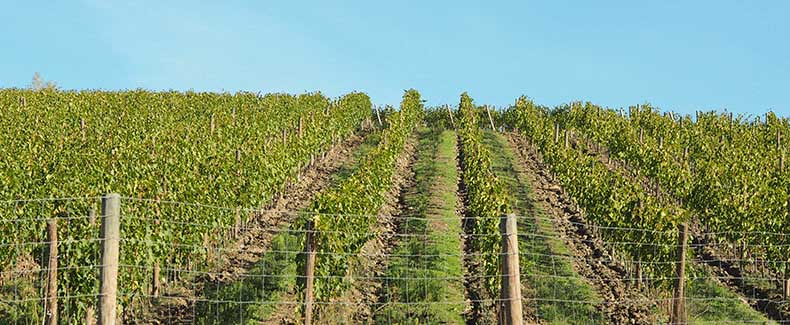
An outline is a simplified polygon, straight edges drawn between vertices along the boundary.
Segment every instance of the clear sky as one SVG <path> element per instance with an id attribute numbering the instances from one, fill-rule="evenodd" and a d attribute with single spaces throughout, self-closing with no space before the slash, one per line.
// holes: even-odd
<path id="1" fill-rule="evenodd" d="M 467 90 L 479 104 L 507 105 L 522 93 L 543 104 L 554 105 L 573 100 L 587 100 L 610 107 L 649 102 L 664 108 L 688 113 L 701 108 L 760 114 L 769 109 L 790 116 L 790 1 L 406 1 L 203 1 L 132 1 L 88 0 L 0 1 L 0 87 L 25 87 L 36 70 L 65 89 L 127 89 L 131 88 L 226 91 L 299 92 L 319 90 L 332 96 L 355 90 L 367 92 L 377 104 L 398 104 L 404 88 L 418 88 L 429 104 L 458 103 L 460 93 Z"/>

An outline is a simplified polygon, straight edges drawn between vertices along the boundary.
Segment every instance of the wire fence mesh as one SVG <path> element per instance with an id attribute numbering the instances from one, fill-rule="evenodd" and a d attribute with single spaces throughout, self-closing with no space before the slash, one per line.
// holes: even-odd
<path id="1" fill-rule="evenodd" d="M 231 208 L 122 197 L 118 293 L 118 318 L 130 323 L 299 323 L 305 313 L 305 237 L 310 231 L 303 225 L 308 219 L 342 217 L 305 212 Z M 497 308 L 508 300 L 486 290 L 486 283 L 500 281 L 509 274 L 485 274 L 479 266 L 486 258 L 502 259 L 513 253 L 475 251 L 464 244 L 477 236 L 501 236 L 510 234 L 472 234 L 435 227 L 436 221 L 464 223 L 464 218 L 401 214 L 389 221 L 390 226 L 359 230 L 369 241 L 358 251 L 333 251 L 331 247 L 320 247 L 314 253 L 325 258 L 351 258 L 342 275 L 314 274 L 314 282 L 341 279 L 342 295 L 316 296 L 311 300 L 318 322 L 434 323 L 438 320 L 496 320 Z M 543 216 L 518 216 L 518 253 L 525 320 L 532 322 L 611 323 L 618 314 L 644 313 L 641 322 L 666 323 L 671 310 L 678 257 L 673 252 L 683 245 L 676 242 L 641 242 L 622 238 L 645 238 L 637 234 L 657 232 L 649 229 L 602 227 L 582 222 L 570 223 L 586 233 L 575 239 Z M 59 199 L 2 201 L 0 210 L 0 323 L 42 323 L 51 318 L 52 303 L 56 304 L 59 323 L 91 323 L 98 317 L 101 269 L 101 197 Z M 786 261 L 764 257 L 764 245 L 740 245 L 712 240 L 702 243 L 689 240 L 687 245 L 685 305 L 692 323 L 756 323 L 785 320 L 788 315 Z M 52 269 L 52 242 L 47 222 L 57 219 L 57 266 Z M 56 271 L 56 296 L 51 296 L 52 272 Z M 691 236 L 713 238 L 721 234 L 699 232 Z M 406 227 L 411 223 L 425 223 L 426 227 Z M 484 311 L 473 316 L 475 305 Z M 640 250 L 646 255 L 628 254 Z"/>

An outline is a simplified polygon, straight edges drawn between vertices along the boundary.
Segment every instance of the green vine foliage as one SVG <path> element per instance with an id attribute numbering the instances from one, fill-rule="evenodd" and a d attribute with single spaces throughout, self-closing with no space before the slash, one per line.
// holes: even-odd
<path id="1" fill-rule="evenodd" d="M 397 160 L 404 150 L 406 143 L 423 117 L 423 105 L 419 92 L 413 89 L 405 92 L 399 111 L 387 114 L 387 128 L 381 134 L 381 143 L 364 157 L 353 174 L 337 186 L 319 195 L 314 201 L 310 209 L 315 214 L 311 217 L 314 223 L 316 246 L 316 261 L 314 294 L 317 301 L 327 301 L 343 293 L 351 283 L 343 277 L 348 275 L 349 267 L 354 259 L 353 255 L 359 253 L 364 244 L 374 236 L 372 226 L 376 222 L 378 212 L 385 203 L 387 192 L 391 189 Z M 298 269 L 304 270 L 304 261 L 302 260 Z"/>
<path id="2" fill-rule="evenodd" d="M 145 291 L 150 271 L 145 268 L 158 261 L 165 267 L 182 268 L 206 265 L 212 248 L 226 243 L 227 230 L 236 223 L 236 210 L 192 207 L 178 204 L 156 204 L 155 200 L 201 203 L 214 206 L 250 208 L 241 213 L 242 220 L 253 215 L 255 209 L 265 205 L 290 182 L 295 182 L 299 169 L 338 140 L 351 134 L 371 115 L 371 104 L 367 95 L 355 92 L 334 100 L 317 93 L 297 95 L 240 93 L 233 94 L 131 91 L 116 92 L 94 91 L 67 92 L 8 89 L 0 92 L 0 152 L 0 200 L 39 198 L 79 197 L 86 199 L 3 203 L 0 208 L 0 264 L 4 270 L 16 267 L 20 260 L 33 257 L 38 265 L 47 265 L 42 245 L 19 246 L 15 244 L 46 240 L 46 222 L 14 222 L 31 218 L 62 218 L 57 231 L 61 240 L 59 290 L 64 295 L 85 297 L 66 300 L 62 319 L 80 318 L 86 308 L 96 302 L 92 296 L 98 291 L 97 271 L 89 266 L 99 264 L 99 222 L 91 223 L 85 217 L 90 209 L 99 211 L 99 196 L 113 191 L 131 198 L 122 200 L 121 243 L 121 279 L 122 304 L 127 305 Z"/>
<path id="3" fill-rule="evenodd" d="M 460 117 L 459 122 L 460 150 L 462 177 L 467 193 L 467 213 L 472 226 L 471 246 L 482 256 L 481 261 L 487 280 L 487 288 L 491 296 L 498 296 L 500 278 L 499 259 L 501 247 L 500 218 L 511 211 L 508 202 L 508 195 L 503 184 L 495 175 L 491 166 L 491 154 L 484 145 L 482 139 L 483 135 L 478 123 L 479 113 L 475 107 L 472 99 L 467 93 L 463 93 L 460 100 L 459 111 Z"/>
<path id="4" fill-rule="evenodd" d="M 564 120 L 569 128 L 575 129 L 608 148 L 612 155 L 628 163 L 637 173 L 657 182 L 661 189 L 682 203 L 683 207 L 694 213 L 710 231 L 719 233 L 717 240 L 739 246 L 746 245 L 756 257 L 776 261 L 773 266 L 777 268 L 783 267 L 783 261 L 790 261 L 789 238 L 781 234 L 790 233 L 790 168 L 779 169 L 779 162 L 788 150 L 788 142 L 782 140 L 790 131 L 790 120 L 769 113 L 763 120 L 712 112 L 699 112 L 695 118 L 663 114 L 649 105 L 630 106 L 627 116 L 590 104 L 573 103 L 564 110 Z M 641 129 L 642 141 L 638 140 Z M 777 134 L 781 138 L 777 145 Z"/>
<path id="5" fill-rule="evenodd" d="M 657 277 L 671 278 L 673 270 L 670 263 L 675 260 L 677 239 L 677 226 L 689 218 L 685 210 L 665 206 L 649 195 L 638 185 L 611 171 L 596 157 L 584 154 L 580 148 L 565 147 L 563 141 L 554 142 L 554 124 L 559 124 L 562 130 L 568 127 L 573 116 L 562 108 L 554 111 L 536 105 L 526 97 L 521 97 L 505 114 L 506 121 L 537 146 L 544 159 L 563 186 L 585 211 L 589 220 L 599 226 L 612 228 L 601 232 L 601 236 L 606 240 L 613 243 L 613 248 L 627 255 L 628 259 L 648 262 L 643 267 L 644 271 Z M 585 142 L 578 142 L 577 146 L 585 146 Z M 663 286 L 670 284 L 664 280 Z"/>

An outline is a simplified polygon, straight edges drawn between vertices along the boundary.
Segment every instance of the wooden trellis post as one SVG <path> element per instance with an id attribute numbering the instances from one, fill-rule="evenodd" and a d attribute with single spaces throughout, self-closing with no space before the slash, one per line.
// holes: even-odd
<path id="1" fill-rule="evenodd" d="M 517 230 L 517 220 L 515 214 L 509 214 L 501 217 L 500 222 L 500 231 L 502 235 L 501 248 L 501 272 L 503 276 L 501 283 L 500 294 L 500 303 L 499 324 L 513 325 L 522 323 L 523 316 L 522 311 L 522 301 L 520 275 L 519 252 Z"/>
<path id="2" fill-rule="evenodd" d="M 306 263 L 305 264 L 305 301 L 304 320 L 304 324 L 308 325 L 312 324 L 312 313 L 314 298 L 313 292 L 314 284 L 315 258 L 315 249 L 314 222 L 311 218 L 307 223 L 306 239 L 305 244 Z"/>
<path id="3" fill-rule="evenodd" d="M 485 107 L 492 131 L 496 131 L 496 129 L 492 118 L 490 112 L 489 106 L 487 104 Z"/>
<path id="4" fill-rule="evenodd" d="M 451 124 L 454 130 L 456 127 L 454 121 L 454 119 L 450 105 L 446 105 L 446 106 L 451 123 Z"/>
<path id="5" fill-rule="evenodd" d="M 120 228 L 120 195 L 116 194 L 109 194 L 102 198 L 102 227 L 101 231 L 102 245 L 100 280 L 99 307 L 99 324 L 103 325 L 116 324 L 117 295 L 117 287 L 119 256 Z"/>
<path id="6" fill-rule="evenodd" d="M 47 300 L 47 324 L 53 325 L 58 324 L 58 303 L 57 290 L 58 286 L 57 282 L 58 266 L 58 246 L 57 223 L 57 219 L 50 219 L 47 223 L 49 247 L 48 265 Z"/>
<path id="7" fill-rule="evenodd" d="M 672 313 L 670 318 L 670 323 L 675 324 L 683 324 L 687 323 L 687 318 L 685 306 L 684 292 L 685 276 L 685 265 L 688 234 L 688 227 L 687 223 L 682 223 L 679 228 L 678 262 L 676 272 L 675 290 L 673 300 Z"/>

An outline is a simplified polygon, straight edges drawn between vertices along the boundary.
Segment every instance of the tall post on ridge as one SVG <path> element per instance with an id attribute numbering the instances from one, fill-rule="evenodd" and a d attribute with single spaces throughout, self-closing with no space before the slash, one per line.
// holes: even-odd
<path id="1" fill-rule="evenodd" d="M 454 121 L 454 119 L 452 111 L 450 105 L 446 105 L 446 106 L 451 123 L 451 124 L 454 130 L 456 127 Z"/>
<path id="2" fill-rule="evenodd" d="M 490 110 L 488 105 L 485 106 L 485 107 L 492 131 L 496 131 L 496 129 L 490 113 Z"/>
<path id="3" fill-rule="evenodd" d="M 374 109 L 376 113 L 376 118 L 377 116 L 378 123 L 380 127 L 383 126 L 380 115 L 379 108 L 377 105 L 374 105 Z"/>

